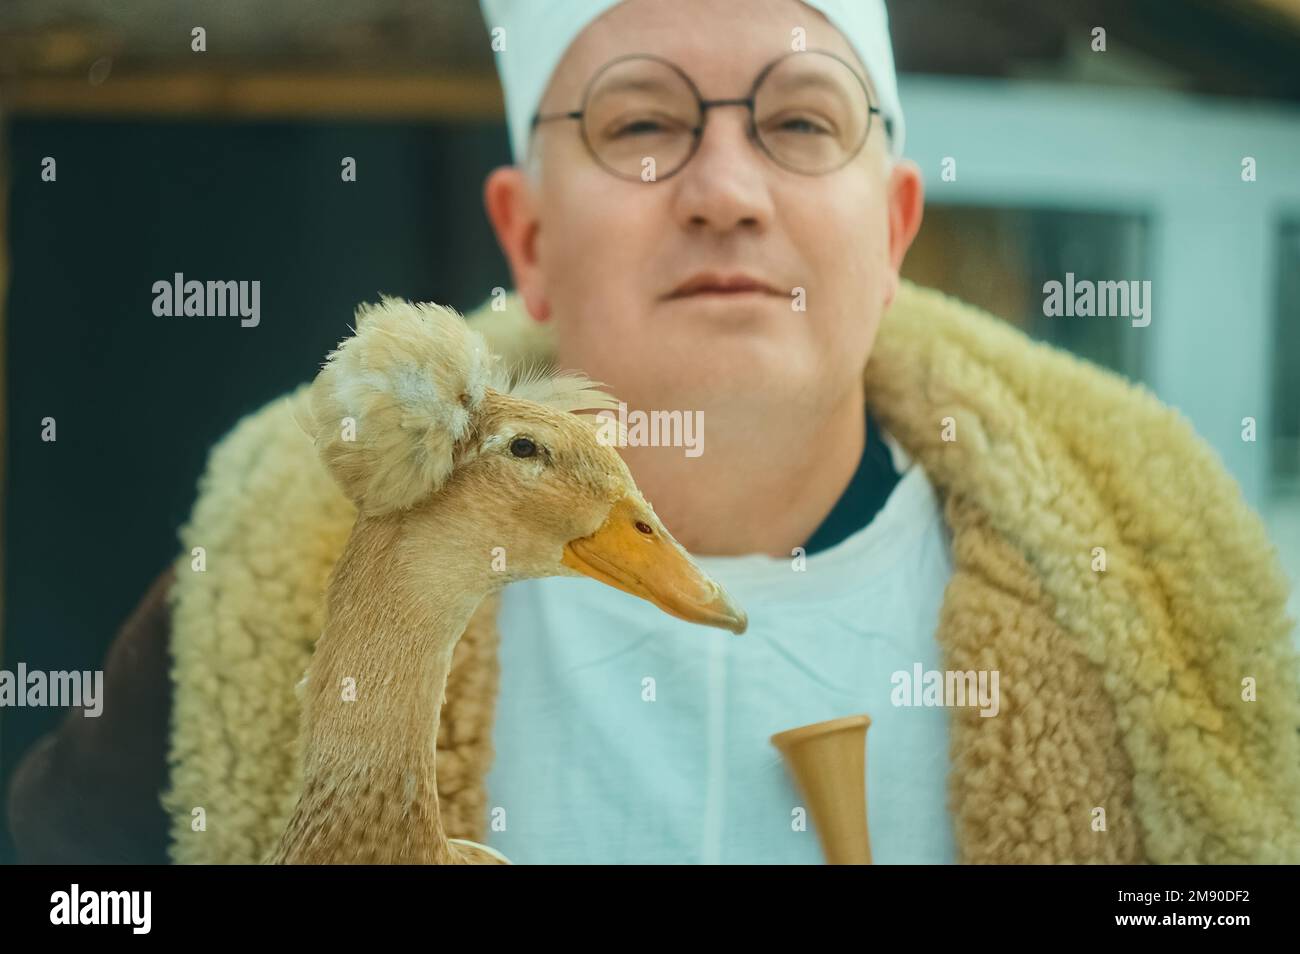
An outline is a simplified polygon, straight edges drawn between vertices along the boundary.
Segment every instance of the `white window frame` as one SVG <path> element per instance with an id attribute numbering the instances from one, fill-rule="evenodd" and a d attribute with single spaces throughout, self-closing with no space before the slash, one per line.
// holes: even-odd
<path id="1" fill-rule="evenodd" d="M 903 75 L 899 90 L 908 125 L 905 154 L 923 169 L 928 204 L 1142 213 L 1150 223 L 1149 274 L 1107 277 L 1152 280 L 1152 322 L 1145 329 L 1126 326 L 1126 333 L 1145 335 L 1144 364 L 1147 384 L 1162 400 L 1178 409 L 1217 451 L 1253 506 L 1262 507 L 1270 492 L 1271 374 L 1278 253 L 1275 242 L 1283 216 L 1300 214 L 1300 110 L 1248 101 L 1194 97 L 1170 92 L 1011 81 Z M 1257 442 L 1242 441 L 1242 418 L 1256 418 Z M 1242 181 L 1242 159 L 1256 159 L 1256 182 Z M 956 159 L 955 181 L 940 180 L 944 157 Z"/>

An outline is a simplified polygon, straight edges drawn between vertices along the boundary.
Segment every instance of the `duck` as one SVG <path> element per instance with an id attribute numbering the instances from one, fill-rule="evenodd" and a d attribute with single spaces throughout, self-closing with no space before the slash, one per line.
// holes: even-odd
<path id="1" fill-rule="evenodd" d="M 478 606 L 512 582 L 555 576 L 585 576 L 645 600 L 674 617 L 740 634 L 748 627 L 746 614 L 669 533 L 642 495 L 608 433 L 608 415 L 619 403 L 581 372 L 508 368 L 454 308 L 386 296 L 356 308 L 353 333 L 332 350 L 294 407 L 294 419 L 314 445 L 317 457 L 357 508 L 356 521 L 326 583 L 324 625 L 299 689 L 301 787 L 280 839 L 263 861 L 272 864 L 510 864 L 499 851 L 467 839 L 448 838 L 440 821 L 435 742 L 455 646 Z"/>

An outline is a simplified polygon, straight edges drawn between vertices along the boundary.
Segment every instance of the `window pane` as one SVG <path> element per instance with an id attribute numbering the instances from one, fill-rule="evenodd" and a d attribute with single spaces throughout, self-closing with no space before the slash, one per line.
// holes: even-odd
<path id="1" fill-rule="evenodd" d="M 1036 338 L 1061 347 L 1134 380 L 1143 380 L 1144 327 L 1135 327 L 1129 317 L 1046 316 L 1044 285 L 1051 280 L 1065 284 L 1070 273 L 1076 282 L 1133 282 L 1151 278 L 1147 270 L 1148 223 L 1145 216 L 1125 213 L 949 206 L 927 207 L 923 226 L 902 270 L 906 278 L 943 290 L 1004 318 Z"/>

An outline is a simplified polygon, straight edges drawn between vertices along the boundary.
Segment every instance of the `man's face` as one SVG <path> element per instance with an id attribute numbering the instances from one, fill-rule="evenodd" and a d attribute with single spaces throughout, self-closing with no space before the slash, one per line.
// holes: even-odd
<path id="1" fill-rule="evenodd" d="M 742 107 L 711 108 L 698 150 L 684 169 L 661 181 L 627 181 L 607 172 L 588 154 L 576 121 L 545 123 L 535 132 L 541 179 L 527 204 L 533 227 L 508 247 L 517 285 L 534 313 L 554 319 L 559 366 L 585 371 L 636 410 L 710 410 L 719 423 L 825 412 L 855 393 L 883 311 L 895 293 L 898 265 L 920 219 L 920 182 L 911 163 L 891 168 L 884 125 L 877 117 L 863 150 L 845 166 L 826 175 L 803 175 L 780 167 L 752 144 L 747 135 L 748 112 Z M 803 28 L 807 48 L 831 50 L 866 75 L 848 41 L 817 12 L 794 0 L 627 0 L 588 26 L 565 55 L 540 106 L 543 114 L 578 109 L 588 80 L 610 60 L 628 53 L 649 53 L 668 59 L 692 78 L 704 99 L 744 97 L 763 66 L 790 50 L 795 28 Z M 685 281 L 705 271 L 752 276 L 775 288 L 776 294 L 670 296 Z M 795 309 L 800 288 L 804 310 Z"/>

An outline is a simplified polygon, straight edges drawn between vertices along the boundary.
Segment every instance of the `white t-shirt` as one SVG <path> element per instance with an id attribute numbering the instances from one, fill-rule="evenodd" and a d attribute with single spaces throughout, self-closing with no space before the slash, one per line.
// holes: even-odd
<path id="1" fill-rule="evenodd" d="M 886 436 L 902 479 L 871 523 L 837 545 L 806 558 L 806 570 L 795 571 L 794 561 L 758 555 L 696 558 L 749 614 L 749 630 L 742 636 L 677 620 L 643 601 L 589 579 L 555 578 L 512 584 L 504 593 L 499 617 L 501 677 L 494 730 L 495 759 L 486 781 L 491 822 L 487 842 L 515 863 L 825 863 L 813 826 L 797 831 L 792 810 L 804 804 L 769 736 L 784 729 L 862 712 L 873 719 L 867 734 L 867 803 L 874 863 L 950 863 L 956 856 L 947 806 L 948 712 L 940 707 L 895 707 L 890 702 L 893 672 L 941 669 L 936 630 L 943 592 L 952 572 L 948 535 L 929 480 Z"/>

